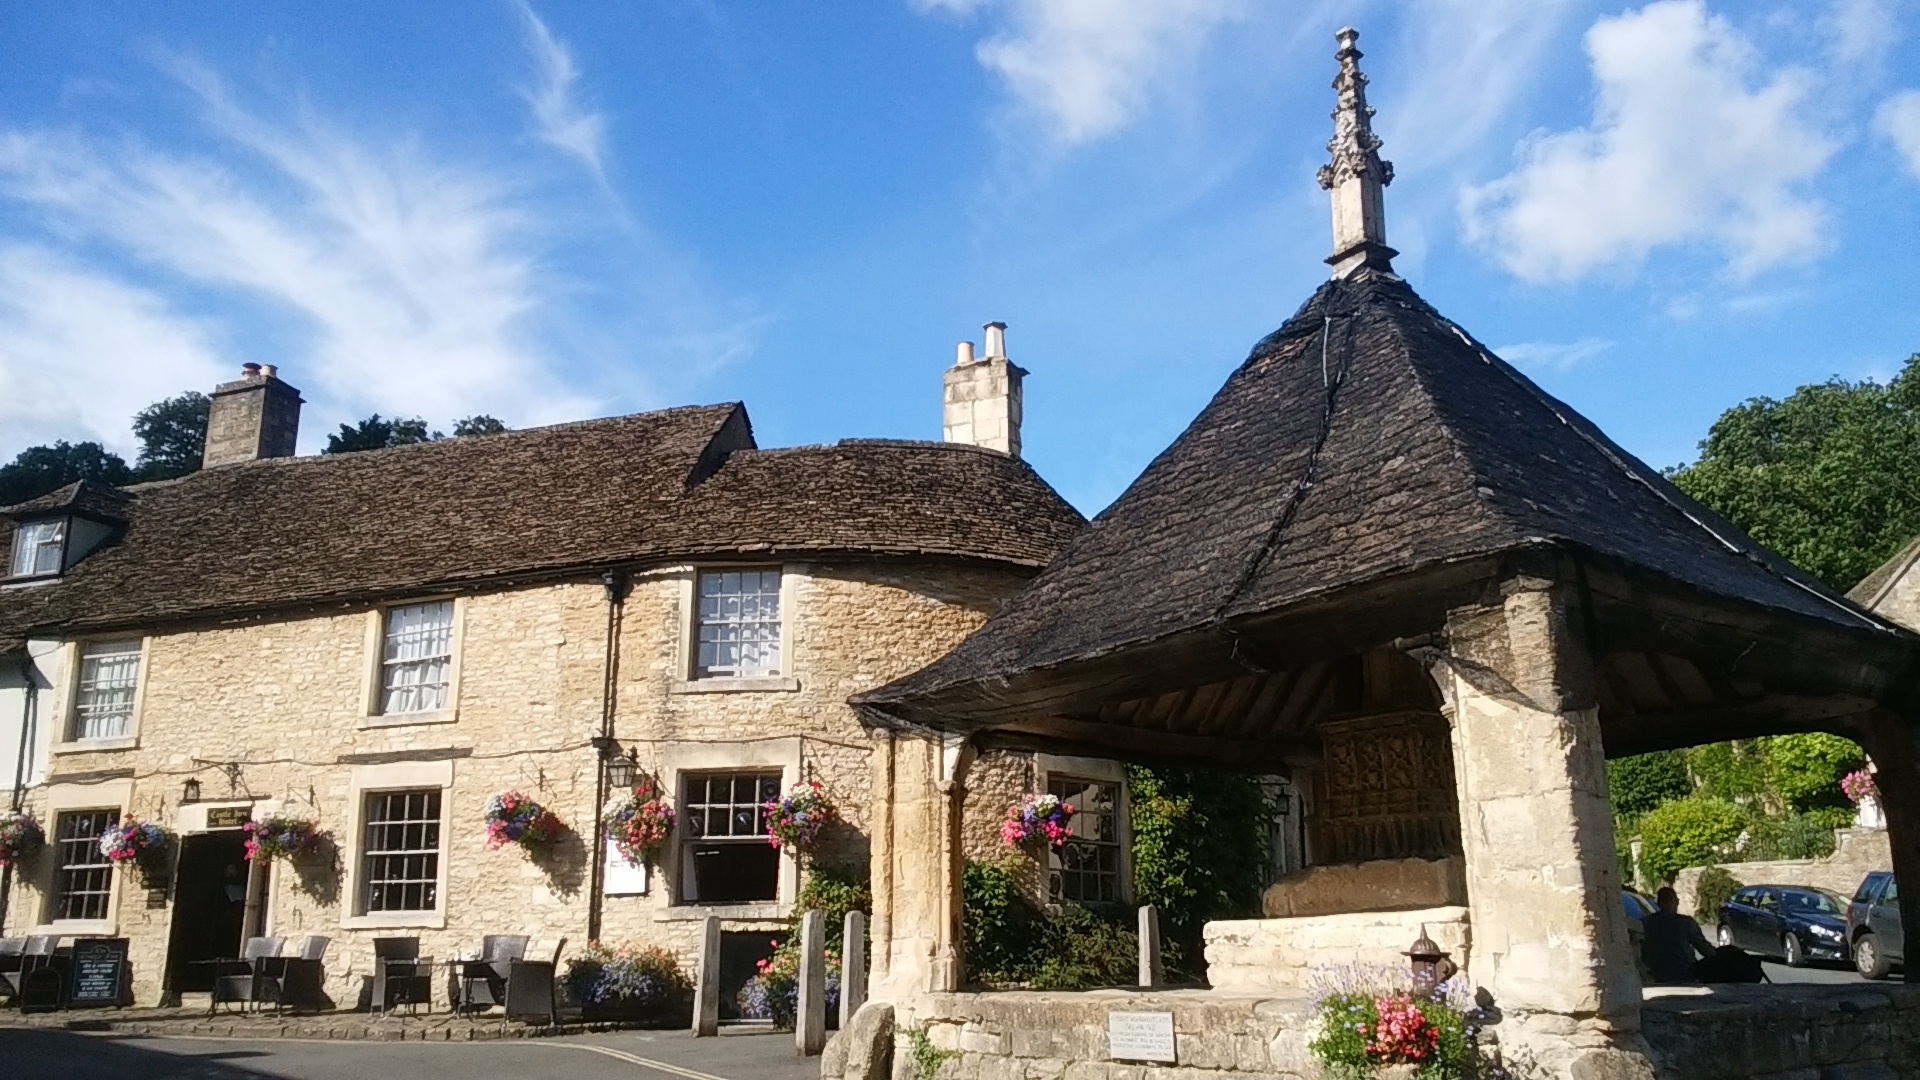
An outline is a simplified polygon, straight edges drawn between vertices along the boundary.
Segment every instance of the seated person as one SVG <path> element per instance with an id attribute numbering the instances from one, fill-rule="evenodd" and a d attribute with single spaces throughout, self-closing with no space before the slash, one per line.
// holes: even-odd
<path id="1" fill-rule="evenodd" d="M 1715 952 L 1694 918 L 1679 913 L 1678 896 L 1671 887 L 1662 887 L 1656 895 L 1658 911 L 1643 918 L 1642 957 L 1655 983 L 1691 983 L 1696 981 L 1694 969 L 1696 960 L 1713 956 Z"/>

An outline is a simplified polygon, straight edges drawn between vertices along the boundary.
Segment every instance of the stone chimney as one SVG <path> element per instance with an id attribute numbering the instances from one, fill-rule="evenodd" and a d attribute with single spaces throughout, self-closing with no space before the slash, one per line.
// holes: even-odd
<path id="1" fill-rule="evenodd" d="M 243 365 L 240 379 L 219 385 L 213 392 L 203 453 L 203 466 L 208 468 L 271 457 L 294 456 L 302 401 L 299 391 L 278 377 L 276 367 L 250 363 Z"/>
<path id="2" fill-rule="evenodd" d="M 1371 130 L 1372 109 L 1365 100 L 1366 77 L 1359 69 L 1358 32 L 1350 27 L 1337 31 L 1339 73 L 1332 85 L 1336 90 L 1335 135 L 1328 145 L 1332 160 L 1318 172 L 1318 184 L 1332 194 L 1333 254 L 1327 258 L 1335 278 L 1345 278 L 1364 266 L 1391 271 L 1390 259 L 1398 253 L 1386 245 L 1383 188 L 1393 180 L 1393 166 L 1378 155 L 1382 142 Z"/>
<path id="3" fill-rule="evenodd" d="M 1005 323 L 986 323 L 984 356 L 975 359 L 972 342 L 959 342 L 955 365 L 944 374 L 944 441 L 971 444 L 996 450 L 1018 457 L 1021 451 L 1022 379 L 1027 372 L 1011 363 L 1005 354 Z"/>

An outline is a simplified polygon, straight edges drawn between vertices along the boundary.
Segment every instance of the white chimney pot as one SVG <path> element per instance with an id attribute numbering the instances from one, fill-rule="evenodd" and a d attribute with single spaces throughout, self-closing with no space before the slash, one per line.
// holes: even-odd
<path id="1" fill-rule="evenodd" d="M 963 341 L 957 344 L 955 366 L 964 366 L 974 362 L 974 347 L 972 341 Z"/>
<path id="2" fill-rule="evenodd" d="M 1000 322 L 992 322 L 984 325 L 985 337 L 984 351 L 986 359 L 1006 358 L 1005 339 L 1005 324 Z"/>

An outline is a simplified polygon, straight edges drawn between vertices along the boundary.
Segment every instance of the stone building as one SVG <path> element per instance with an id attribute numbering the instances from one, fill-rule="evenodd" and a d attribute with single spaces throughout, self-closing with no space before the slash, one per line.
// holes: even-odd
<path id="1" fill-rule="evenodd" d="M 1184 433 L 1001 611 L 936 663 L 854 700 L 881 736 L 873 831 L 875 997 L 959 1055 L 943 1075 L 1140 1076 L 1135 1065 L 1107 1065 L 1105 1012 L 1163 1008 L 1175 1015 L 1179 1065 L 1207 1076 L 1311 1076 L 1311 969 L 1360 961 L 1396 965 L 1423 925 L 1498 1009 L 1497 1039 L 1508 1056 L 1556 1077 L 1647 1077 L 1663 1051 L 1642 1037 L 1642 988 L 1628 949 L 1604 766 L 1606 757 L 1771 733 L 1826 730 L 1860 740 L 1879 764 L 1896 870 L 1920 880 L 1920 777 L 1913 734 L 1920 711 L 1920 637 L 1840 597 L 1696 503 L 1423 301 L 1391 267 L 1381 191 L 1393 176 L 1373 133 L 1352 30 L 1341 31 L 1332 162 L 1319 173 L 1333 200 L 1333 277 L 1252 352 Z M 1152 997 L 968 994 L 958 884 L 981 759 L 1007 748 L 1148 762 L 1180 760 L 1290 775 L 1310 796 L 1307 867 L 1268 890 L 1265 917 L 1207 927 L 1210 990 Z M 1756 1024 L 1774 1040 L 1740 1059 L 1805 1063 L 1807 1031 Z"/>
<path id="2" fill-rule="evenodd" d="M 767 845 L 760 805 L 799 781 L 821 782 L 847 817 L 815 858 L 858 864 L 867 852 L 871 741 L 846 700 L 928 663 L 984 622 L 1083 522 L 1016 454 L 960 442 L 848 441 L 829 446 L 761 450 L 741 404 L 683 408 L 338 456 L 292 457 L 300 396 L 271 369 L 252 366 L 216 392 L 204 470 L 182 479 L 115 489 L 84 482 L 1 512 L 0 547 L 12 556 L 0 588 L 0 726 L 20 802 L 47 830 L 48 847 L 0 880 L 6 932 L 129 937 L 135 1000 L 147 1004 L 207 985 L 203 958 L 233 954 L 242 933 L 330 936 L 326 987 L 337 1004 L 363 1000 L 375 937 L 418 936 L 423 954 L 447 960 L 493 934 L 528 934 L 543 951 L 563 938 L 669 945 L 690 963 L 697 920 L 718 913 L 736 941 L 760 944 L 784 926 L 800 881 L 795 859 Z M 678 805 L 681 827 L 653 864 L 633 867 L 598 843 L 612 763 L 654 778 Z M 539 854 L 487 847 L 481 815 L 491 795 L 522 791 L 558 815 L 567 832 Z M 316 820 L 328 839 L 316 856 L 255 866 L 245 860 L 239 826 L 280 810 Z M 105 865 L 94 837 L 129 814 L 178 836 L 172 859 L 153 875 Z M 1019 405 L 1001 349 L 999 383 L 987 388 L 965 364 L 948 373 L 948 400 L 1000 415 L 991 441 L 1017 447 Z"/>

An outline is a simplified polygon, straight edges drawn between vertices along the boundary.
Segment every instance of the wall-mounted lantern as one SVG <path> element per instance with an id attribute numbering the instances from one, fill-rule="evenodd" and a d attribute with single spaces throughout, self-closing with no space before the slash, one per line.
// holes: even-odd
<path id="1" fill-rule="evenodd" d="M 624 755 L 610 754 L 603 758 L 606 780 L 609 789 L 628 789 L 634 786 L 637 776 L 637 752 L 630 747 Z"/>
<path id="2" fill-rule="evenodd" d="M 201 782 L 196 778 L 190 777 L 183 782 L 181 800 L 183 804 L 199 802 L 201 798 Z"/>

